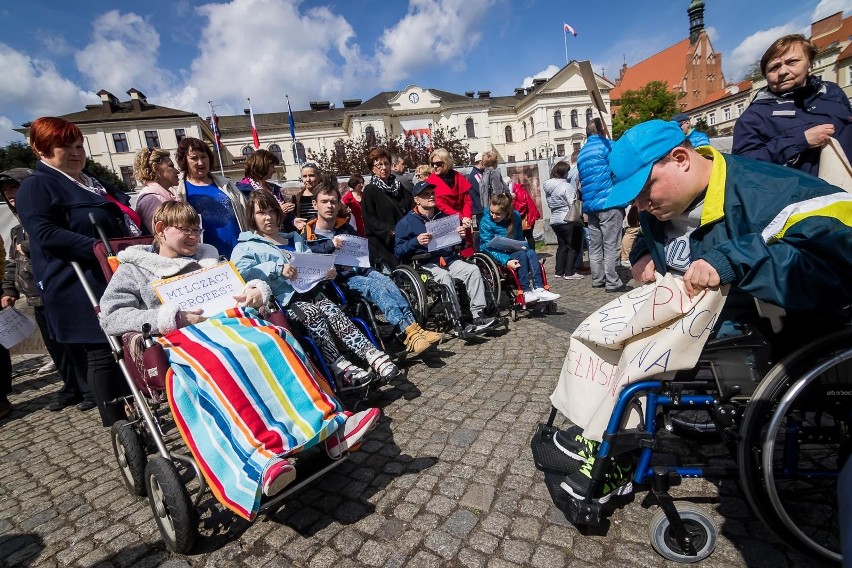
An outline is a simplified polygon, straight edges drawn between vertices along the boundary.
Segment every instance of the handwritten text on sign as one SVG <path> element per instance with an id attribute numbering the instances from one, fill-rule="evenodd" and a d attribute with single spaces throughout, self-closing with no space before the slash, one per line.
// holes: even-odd
<path id="1" fill-rule="evenodd" d="M 11 348 L 27 338 L 32 334 L 36 327 L 36 323 L 30 318 L 13 307 L 10 307 L 0 311 L 0 344 L 7 349 Z"/>
<path id="2" fill-rule="evenodd" d="M 461 238 L 458 233 L 458 229 L 460 225 L 459 215 L 455 214 L 425 223 L 426 232 L 432 235 L 432 240 L 428 242 L 427 250 L 431 252 L 457 244 L 461 242 Z"/>
<path id="3" fill-rule="evenodd" d="M 289 281 L 296 292 L 306 292 L 310 290 L 326 278 L 329 271 L 334 266 L 336 255 L 315 254 L 307 253 L 290 253 L 290 264 L 296 268 L 297 272 L 297 277 Z"/>
<path id="4" fill-rule="evenodd" d="M 207 317 L 234 307 L 238 304 L 233 296 L 241 293 L 245 287 L 245 283 L 233 265 L 229 262 L 223 262 L 211 268 L 201 269 L 187 274 L 151 283 L 155 292 L 163 304 L 179 305 L 181 310 L 188 310 L 201 308 Z"/>
<path id="5" fill-rule="evenodd" d="M 340 265 L 347 266 L 370 267 L 368 241 L 366 238 L 352 235 L 339 235 L 334 238 L 339 239 L 343 242 L 342 247 L 337 250 L 335 263 Z"/>

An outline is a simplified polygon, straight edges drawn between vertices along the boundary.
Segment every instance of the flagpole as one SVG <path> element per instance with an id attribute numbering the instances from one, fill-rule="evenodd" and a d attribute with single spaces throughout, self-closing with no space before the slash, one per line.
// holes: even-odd
<path id="1" fill-rule="evenodd" d="M 208 101 L 211 117 L 211 123 L 213 127 L 214 133 L 214 144 L 216 148 L 217 155 L 220 163 L 220 172 L 223 178 L 225 177 L 224 172 L 223 165 L 219 143 L 218 125 L 213 108 L 212 100 Z"/>
<path id="2" fill-rule="evenodd" d="M 568 58 L 567 41 L 567 31 L 564 26 L 564 23 L 563 25 L 563 32 L 564 40 L 565 52 L 565 56 L 566 66 L 569 62 Z"/>
<path id="3" fill-rule="evenodd" d="M 289 99 L 289 95 L 285 93 L 285 97 L 287 101 L 288 107 L 288 118 L 291 137 L 293 144 L 293 151 L 296 164 L 301 170 L 301 163 L 302 165 L 297 147 L 297 141 L 295 133 L 295 127 L 293 115 L 292 110 Z"/>

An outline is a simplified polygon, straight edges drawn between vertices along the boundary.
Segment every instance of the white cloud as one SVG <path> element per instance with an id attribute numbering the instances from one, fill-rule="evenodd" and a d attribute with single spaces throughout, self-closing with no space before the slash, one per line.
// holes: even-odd
<path id="1" fill-rule="evenodd" d="M 413 72 L 428 67 L 438 68 L 446 63 L 456 70 L 465 69 L 466 58 L 481 39 L 480 25 L 495 0 L 470 1 L 466 0 L 410 0 L 407 14 L 391 28 L 385 29 L 379 41 L 376 63 L 380 68 L 380 83 L 383 88 L 394 86 Z"/>
<path id="2" fill-rule="evenodd" d="M 712 44 L 718 41 L 720 37 L 720 35 L 716 27 L 712 26 L 705 27 L 705 30 Z"/>
<path id="3" fill-rule="evenodd" d="M 14 126 L 15 126 L 12 120 L 5 116 L 0 115 L 0 146 L 6 146 L 11 142 L 15 141 L 24 142 L 24 137 L 13 130 Z"/>
<path id="4" fill-rule="evenodd" d="M 794 33 L 802 33 L 803 31 L 800 25 L 793 22 L 753 33 L 734 48 L 726 62 L 725 76 L 728 81 L 739 81 L 754 63 L 759 61 L 765 51 L 774 40 L 784 35 Z"/>
<path id="5" fill-rule="evenodd" d="M 532 86 L 534 78 L 538 78 L 549 79 L 557 73 L 561 68 L 555 65 L 551 64 L 545 69 L 531 76 L 528 76 L 523 79 L 521 86 L 525 88 Z"/>
<path id="6" fill-rule="evenodd" d="M 143 18 L 135 13 L 122 13 L 117 10 L 112 10 L 98 17 L 92 24 L 93 33 L 91 43 L 74 55 L 78 69 L 89 80 L 89 87 L 95 90 L 105 89 L 121 97 L 124 92 L 132 87 L 147 91 L 164 89 L 171 78 L 156 64 L 161 39 L 156 29 Z"/>
<path id="7" fill-rule="evenodd" d="M 817 21 L 838 12 L 844 12 L 852 10 L 852 0 L 820 0 L 820 1 L 814 10 L 811 16 L 811 21 Z"/>

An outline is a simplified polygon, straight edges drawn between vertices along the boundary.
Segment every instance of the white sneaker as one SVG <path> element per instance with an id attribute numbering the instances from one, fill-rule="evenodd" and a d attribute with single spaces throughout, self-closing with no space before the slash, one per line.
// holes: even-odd
<path id="1" fill-rule="evenodd" d="M 37 371 L 39 374 L 55 372 L 57 369 L 54 362 L 50 359 L 47 363 L 40 367 Z"/>
<path id="2" fill-rule="evenodd" d="M 363 436 L 374 428 L 381 413 L 378 408 L 370 408 L 348 417 L 345 423 L 334 433 L 325 440 L 325 449 L 330 458 L 337 459 L 363 438 Z"/>
<path id="3" fill-rule="evenodd" d="M 552 301 L 556 300 L 561 297 L 559 294 L 556 294 L 542 288 L 534 290 L 538 296 L 541 301 Z"/>
<path id="4" fill-rule="evenodd" d="M 534 291 L 525 291 L 524 294 L 524 303 L 529 304 L 537 302 L 541 300 L 540 296 Z"/>

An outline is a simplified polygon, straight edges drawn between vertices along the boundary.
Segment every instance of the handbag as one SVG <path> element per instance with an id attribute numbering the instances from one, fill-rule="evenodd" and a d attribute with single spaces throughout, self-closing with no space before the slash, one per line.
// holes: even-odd
<path id="1" fill-rule="evenodd" d="M 582 222 L 582 215 L 583 201 L 578 197 L 572 204 L 569 210 L 565 215 L 562 222 L 569 223 L 578 223 Z"/>

